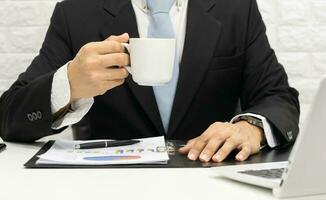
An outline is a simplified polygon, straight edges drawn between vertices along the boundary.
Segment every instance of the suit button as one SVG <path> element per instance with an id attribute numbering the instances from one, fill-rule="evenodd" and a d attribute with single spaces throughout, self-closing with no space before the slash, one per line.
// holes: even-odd
<path id="1" fill-rule="evenodd" d="M 29 120 L 30 121 L 34 121 L 32 114 L 28 113 L 27 116 L 27 117 Z"/>
<path id="2" fill-rule="evenodd" d="M 37 114 L 34 112 L 32 114 L 34 120 L 38 120 Z"/>
<path id="3" fill-rule="evenodd" d="M 291 140 L 293 139 L 293 135 L 292 131 L 288 131 L 287 134 L 287 135 L 290 141 Z"/>

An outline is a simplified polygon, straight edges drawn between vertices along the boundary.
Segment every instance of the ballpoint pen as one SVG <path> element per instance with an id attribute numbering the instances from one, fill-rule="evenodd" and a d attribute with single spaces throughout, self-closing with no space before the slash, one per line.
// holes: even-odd
<path id="1" fill-rule="evenodd" d="M 115 141 L 103 141 L 93 142 L 89 142 L 78 144 L 75 145 L 75 149 L 85 149 L 102 148 L 114 147 L 121 146 L 125 146 L 135 144 L 140 142 L 140 140 L 117 140 Z"/>

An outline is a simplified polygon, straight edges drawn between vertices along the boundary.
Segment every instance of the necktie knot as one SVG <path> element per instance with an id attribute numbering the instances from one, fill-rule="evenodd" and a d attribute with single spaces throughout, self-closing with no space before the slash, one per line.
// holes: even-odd
<path id="1" fill-rule="evenodd" d="M 170 10 L 175 2 L 175 0 L 147 0 L 147 5 L 151 14 L 153 15 L 159 13 L 169 13 Z"/>

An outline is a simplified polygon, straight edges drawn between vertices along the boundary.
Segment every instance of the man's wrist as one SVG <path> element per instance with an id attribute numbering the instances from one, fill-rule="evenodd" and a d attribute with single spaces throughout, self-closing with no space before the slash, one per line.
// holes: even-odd
<path id="1" fill-rule="evenodd" d="M 74 102 L 78 100 L 78 97 L 75 96 L 75 91 L 73 85 L 73 74 L 72 76 L 73 72 L 72 71 L 73 69 L 72 64 L 73 66 L 73 62 L 72 60 L 69 64 L 68 62 L 67 69 L 67 73 L 70 89 L 70 103 Z"/>
<path id="2" fill-rule="evenodd" d="M 266 144 L 266 140 L 265 136 L 264 131 L 263 129 L 259 127 L 249 123 L 248 121 L 244 120 L 240 120 L 240 121 L 233 123 L 238 126 L 242 129 L 246 129 L 251 131 L 250 132 L 256 137 L 254 138 L 257 138 L 259 142 L 260 140 L 260 145 L 264 145 Z"/>
<path id="3" fill-rule="evenodd" d="M 53 77 L 51 92 L 51 108 L 52 114 L 56 115 L 57 117 L 56 113 L 59 112 L 61 113 L 61 110 L 69 104 L 70 100 L 70 87 L 68 78 L 67 73 L 67 66 L 69 62 L 68 63 L 58 69 L 55 73 Z"/>

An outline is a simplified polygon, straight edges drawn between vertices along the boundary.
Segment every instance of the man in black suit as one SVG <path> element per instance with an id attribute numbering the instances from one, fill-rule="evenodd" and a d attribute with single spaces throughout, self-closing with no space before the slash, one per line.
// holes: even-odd
<path id="1" fill-rule="evenodd" d="M 39 54 L 28 68 L 1 98 L 0 106 L 1 112 L 1 136 L 4 140 L 30 142 L 61 131 L 66 125 L 73 125 L 75 139 L 102 139 L 106 138 L 119 139 L 150 137 L 164 135 L 168 139 L 189 140 L 186 146 L 179 151 L 188 155 L 189 159 L 196 160 L 222 162 L 232 150 L 239 150 L 236 159 L 241 161 L 258 152 L 263 144 L 272 147 L 280 147 L 293 143 L 298 133 L 299 105 L 297 91 L 289 86 L 286 73 L 278 62 L 274 52 L 270 46 L 265 33 L 266 30 L 257 6 L 256 0 L 177 0 L 170 13 L 177 37 L 180 62 L 178 81 L 168 127 L 164 128 L 152 87 L 143 87 L 134 83 L 124 67 L 129 64 L 129 57 L 120 43 L 128 42 L 129 37 L 146 37 L 147 21 L 150 10 L 144 0 L 67 0 L 57 4 L 44 42 Z"/>

